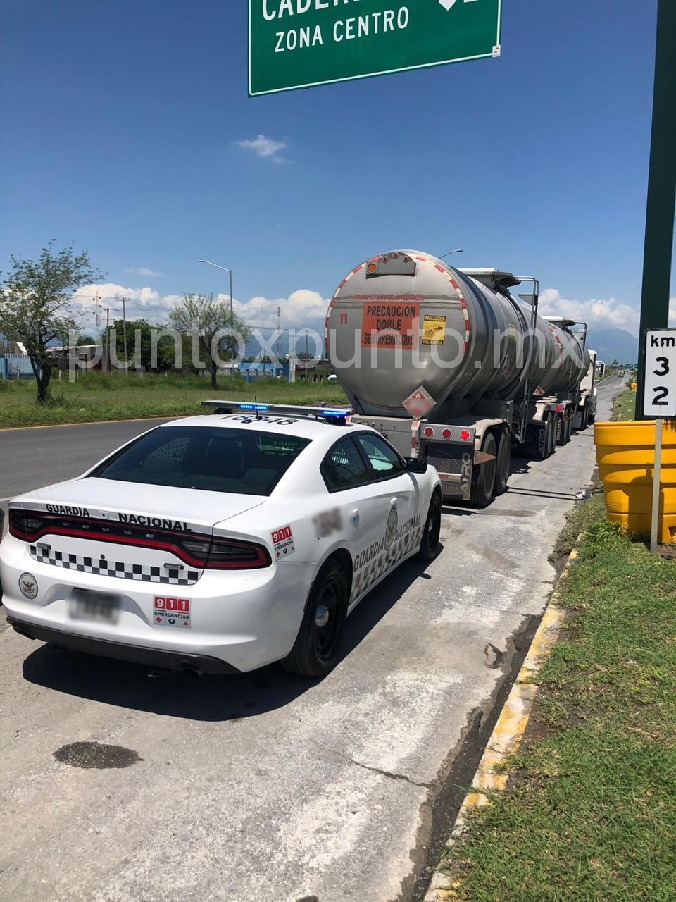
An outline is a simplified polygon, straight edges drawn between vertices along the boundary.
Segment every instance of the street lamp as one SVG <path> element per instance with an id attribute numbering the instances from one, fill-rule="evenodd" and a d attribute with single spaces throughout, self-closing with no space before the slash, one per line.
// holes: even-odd
<path id="1" fill-rule="evenodd" d="M 231 329 L 234 325 L 233 312 L 233 275 L 232 270 L 228 268 L 208 260 L 201 259 L 196 262 L 210 265 L 225 271 L 229 274 L 230 311 Z M 234 356 L 231 362 L 231 378 L 234 379 Z"/>
<path id="2" fill-rule="evenodd" d="M 440 256 L 438 259 L 443 259 L 448 256 L 452 254 L 463 253 L 465 249 L 454 249 Z"/>

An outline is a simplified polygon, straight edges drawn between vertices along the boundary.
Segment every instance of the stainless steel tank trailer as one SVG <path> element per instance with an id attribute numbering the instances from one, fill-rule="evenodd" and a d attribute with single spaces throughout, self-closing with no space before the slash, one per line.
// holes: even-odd
<path id="1" fill-rule="evenodd" d="M 446 499 L 458 498 L 482 507 L 507 488 L 512 449 L 544 459 L 570 441 L 572 429 L 585 429 L 595 417 L 595 353 L 586 348 L 586 324 L 538 314 L 539 281 L 496 269 L 458 269 L 427 253 L 401 249 L 370 258 L 351 270 L 332 296 L 326 319 L 326 343 L 331 364 L 354 410 L 353 421 L 366 423 L 380 431 L 403 455 L 424 457 L 439 470 Z M 532 293 L 515 299 L 509 290 L 526 282 L 532 283 Z"/>

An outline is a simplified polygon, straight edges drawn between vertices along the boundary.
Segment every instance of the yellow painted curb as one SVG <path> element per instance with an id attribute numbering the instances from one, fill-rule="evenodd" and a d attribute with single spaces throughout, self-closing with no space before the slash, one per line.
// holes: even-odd
<path id="1" fill-rule="evenodd" d="M 573 549 L 553 591 L 528 652 L 491 735 L 473 780 L 472 785 L 462 804 L 450 837 L 446 844 L 449 849 L 466 829 L 468 817 L 478 809 L 490 803 L 492 794 L 505 790 L 509 776 L 505 768 L 506 759 L 518 751 L 530 717 L 538 686 L 533 680 L 557 640 L 565 615 L 564 609 L 560 607 L 560 593 L 562 584 L 578 555 L 577 549 Z M 456 899 L 458 884 L 452 883 L 447 875 L 437 870 L 433 876 L 429 889 L 425 897 L 425 902 L 451 902 Z"/>

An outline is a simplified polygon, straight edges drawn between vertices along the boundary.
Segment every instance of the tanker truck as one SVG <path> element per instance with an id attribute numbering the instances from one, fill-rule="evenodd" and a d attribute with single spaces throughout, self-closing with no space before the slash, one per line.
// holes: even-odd
<path id="1" fill-rule="evenodd" d="M 538 315 L 539 281 L 496 269 L 458 269 L 427 253 L 400 249 L 368 259 L 349 272 L 332 297 L 326 317 L 325 340 L 331 364 L 353 408 L 352 421 L 370 425 L 383 434 L 404 456 L 425 458 L 439 470 L 445 499 L 461 499 L 481 508 L 506 490 L 513 449 L 544 459 L 570 440 L 573 428 L 585 429 L 595 416 L 594 357 L 586 348 L 586 325 L 559 318 L 547 319 Z M 515 300 L 509 289 L 532 282 L 532 293 Z"/>

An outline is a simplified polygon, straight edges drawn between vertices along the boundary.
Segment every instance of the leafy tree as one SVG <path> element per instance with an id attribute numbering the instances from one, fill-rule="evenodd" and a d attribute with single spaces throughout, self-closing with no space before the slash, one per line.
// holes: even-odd
<path id="1" fill-rule="evenodd" d="M 235 314 L 231 313 L 229 304 L 215 299 L 214 294 L 208 295 L 185 295 L 180 303 L 169 315 L 169 325 L 184 335 L 191 336 L 196 344 L 200 363 L 205 364 L 211 376 L 211 388 L 218 389 L 216 378 L 219 366 L 219 356 L 223 351 L 227 359 L 234 360 L 238 347 L 238 337 L 245 342 L 251 338 L 251 329 Z"/>
<path id="2" fill-rule="evenodd" d="M 77 340 L 76 344 L 78 347 L 83 346 L 90 345 L 94 345 L 98 343 L 91 336 L 85 335 L 80 335 Z"/>
<path id="3" fill-rule="evenodd" d="M 125 355 L 125 327 L 123 319 L 115 319 L 103 335 L 104 359 L 106 358 L 108 341 L 117 361 L 123 363 L 128 359 L 130 365 L 138 365 L 148 371 L 153 370 L 166 371 L 175 366 L 175 344 L 170 335 L 162 335 L 163 327 L 150 325 L 145 319 L 127 320 L 126 324 L 127 346 L 127 359 Z M 155 336 L 156 356 L 153 356 L 153 340 Z"/>
<path id="4" fill-rule="evenodd" d="M 91 268 L 87 251 L 76 254 L 71 246 L 55 252 L 51 241 L 41 252 L 37 262 L 10 256 L 11 269 L 0 288 L 0 330 L 8 339 L 20 342 L 25 346 L 37 384 L 36 402 L 43 404 L 47 397 L 52 370 L 48 360 L 48 344 L 76 327 L 70 312 L 71 295 L 79 286 L 99 280 L 103 274 Z"/>

